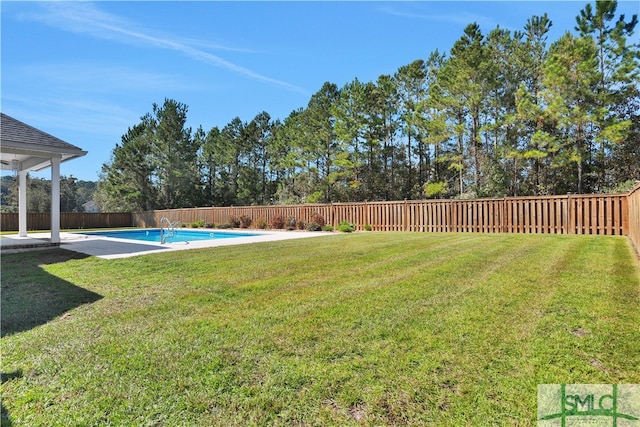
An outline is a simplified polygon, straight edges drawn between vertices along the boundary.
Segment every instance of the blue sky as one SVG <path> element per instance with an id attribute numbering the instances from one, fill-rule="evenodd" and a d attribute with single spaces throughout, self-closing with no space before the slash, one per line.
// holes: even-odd
<path id="1" fill-rule="evenodd" d="M 357 77 L 362 81 L 376 80 L 380 74 L 392 74 L 401 66 L 420 58 L 425 59 L 436 49 L 447 53 L 468 23 L 477 22 L 485 34 L 497 26 L 513 30 L 521 30 L 530 16 L 548 13 L 554 24 L 548 41 L 555 41 L 565 30 L 573 30 L 575 17 L 588 1 L 400 2 L 146 2 L 24 2 L 2 1 L 1 6 L 1 111 L 90 152 L 83 158 L 63 163 L 61 174 L 85 180 L 97 180 L 102 164 L 108 161 L 112 150 L 129 127 L 138 123 L 141 116 L 151 111 L 153 103 L 162 104 L 165 98 L 171 98 L 188 105 L 188 125 L 195 129 L 201 124 L 206 132 L 214 126 L 222 127 L 237 116 L 247 122 L 264 110 L 274 118 L 285 119 L 291 111 L 304 106 L 326 80 L 340 87 Z M 629 16 L 639 12 L 638 1 L 619 1 L 618 12 Z M 49 179 L 50 171 L 35 175 Z"/>

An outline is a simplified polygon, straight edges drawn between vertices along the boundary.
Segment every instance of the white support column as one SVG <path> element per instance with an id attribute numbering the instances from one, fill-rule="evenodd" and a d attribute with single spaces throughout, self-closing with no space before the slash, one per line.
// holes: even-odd
<path id="1" fill-rule="evenodd" d="M 27 237 L 27 199 L 26 190 L 27 188 L 26 183 L 28 171 L 20 171 L 18 176 L 19 184 L 19 237 Z"/>
<path id="2" fill-rule="evenodd" d="M 51 230 L 51 243 L 55 244 L 60 243 L 60 171 L 61 157 L 53 157 L 51 160 Z"/>

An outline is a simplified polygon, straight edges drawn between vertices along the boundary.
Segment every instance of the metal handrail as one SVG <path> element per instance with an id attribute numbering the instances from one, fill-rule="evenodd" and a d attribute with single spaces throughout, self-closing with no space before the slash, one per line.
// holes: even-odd
<path id="1" fill-rule="evenodd" d="M 175 228 L 179 226 L 182 222 L 178 220 L 173 222 L 166 217 L 162 217 L 160 221 L 160 228 L 161 244 L 164 244 L 168 238 L 172 238 L 175 237 Z M 166 229 L 166 233 L 162 223 L 166 222 L 167 225 Z"/>

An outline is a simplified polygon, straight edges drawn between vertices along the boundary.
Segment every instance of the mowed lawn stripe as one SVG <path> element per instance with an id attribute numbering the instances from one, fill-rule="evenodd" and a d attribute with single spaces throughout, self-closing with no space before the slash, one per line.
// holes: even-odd
<path id="1" fill-rule="evenodd" d="M 626 239 L 613 237 L 391 233 L 361 233 L 323 238 L 201 250 L 109 261 L 90 258 L 39 265 L 38 254 L 22 258 L 3 256 L 3 292 L 28 279 L 46 274 L 103 296 L 98 300 L 63 313 L 44 325 L 3 337 L 3 372 L 22 372 L 3 385 L 4 405 L 14 423 L 50 425 L 85 424 L 256 425 L 481 425 L 494 424 L 529 425 L 535 422 L 537 384 L 545 382 L 639 382 L 638 341 L 640 276 Z M 21 273 L 4 274 L 13 267 L 21 262 Z"/>

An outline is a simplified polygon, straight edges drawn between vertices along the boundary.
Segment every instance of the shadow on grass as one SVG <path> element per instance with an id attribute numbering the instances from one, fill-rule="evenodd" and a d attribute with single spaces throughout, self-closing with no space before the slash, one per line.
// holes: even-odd
<path id="1" fill-rule="evenodd" d="M 8 427 L 12 425 L 12 421 L 6 408 L 3 403 L 0 406 L 0 427 Z M 1 382 L 2 384 L 13 379 L 20 378 L 23 376 L 22 370 L 18 370 L 13 372 L 7 373 L 1 373 Z"/>
<path id="2" fill-rule="evenodd" d="M 12 426 L 12 422 L 7 410 L 6 409 L 3 403 L 1 404 L 0 405 L 0 427 L 8 427 Z"/>
<path id="3" fill-rule="evenodd" d="M 41 266 L 64 262 L 74 259 L 82 259 L 88 256 L 76 252 L 59 249 L 27 252 L 15 254 L 3 255 L 1 259 L 1 302 L 0 307 L 1 333 L 2 337 L 31 329 L 44 324 L 76 307 L 99 300 L 102 296 L 82 288 L 48 273 Z"/>

